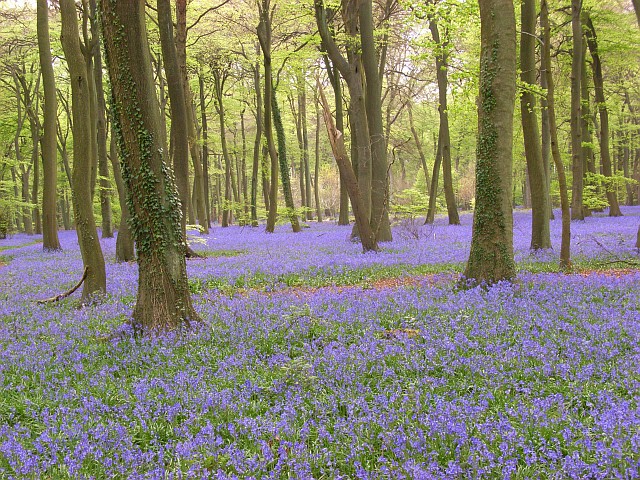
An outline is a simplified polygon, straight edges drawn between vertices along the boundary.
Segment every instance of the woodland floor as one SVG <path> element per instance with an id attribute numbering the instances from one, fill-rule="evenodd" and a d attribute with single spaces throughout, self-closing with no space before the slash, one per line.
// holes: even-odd
<path id="1" fill-rule="evenodd" d="M 83 268 L 74 232 L 61 232 L 62 253 L 43 253 L 39 237 L 20 235 L 0 241 L 0 478 L 281 478 L 366 479 L 403 478 L 640 478 L 640 257 L 634 248 L 640 207 L 626 207 L 620 219 L 597 215 L 572 224 L 572 254 L 576 269 L 569 276 L 558 272 L 560 217 L 552 223 L 553 251 L 529 253 L 530 212 L 516 212 L 514 225 L 518 279 L 486 289 L 457 290 L 456 284 L 469 250 L 472 217 L 464 213 L 461 226 L 448 226 L 442 217 L 432 227 L 405 220 L 394 226 L 394 239 L 377 254 L 365 254 L 349 239 L 350 227 L 313 223 L 296 235 L 284 224 L 273 234 L 247 227 L 213 228 L 210 236 L 192 236 L 192 246 L 206 257 L 188 262 L 190 284 L 197 310 L 205 321 L 196 331 L 159 339 L 136 339 L 127 334 L 126 322 L 136 298 L 137 265 L 114 263 L 115 239 L 102 239 L 107 264 L 108 296 L 102 303 L 78 310 L 74 296 L 54 304 L 40 305 L 35 302 L 66 290 L 79 280 Z M 116 331 L 124 334 L 108 341 L 100 340 Z"/>

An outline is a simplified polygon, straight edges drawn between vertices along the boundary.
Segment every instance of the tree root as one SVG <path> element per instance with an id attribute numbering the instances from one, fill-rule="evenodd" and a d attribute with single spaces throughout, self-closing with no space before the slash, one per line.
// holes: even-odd
<path id="1" fill-rule="evenodd" d="M 78 283 L 73 287 L 69 290 L 65 292 L 52 297 L 37 301 L 36 303 L 40 304 L 53 303 L 58 301 L 71 295 L 82 285 L 86 278 L 88 274 L 88 267 L 85 267 L 82 277 Z"/>

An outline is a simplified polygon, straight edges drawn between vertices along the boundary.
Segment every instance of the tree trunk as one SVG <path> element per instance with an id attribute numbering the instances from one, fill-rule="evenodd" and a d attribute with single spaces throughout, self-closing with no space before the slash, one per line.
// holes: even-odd
<path id="1" fill-rule="evenodd" d="M 442 160 L 441 138 L 439 134 L 435 151 L 435 157 L 431 181 L 431 186 L 429 190 L 429 199 L 427 215 L 425 220 L 425 224 L 432 224 L 435 219 L 436 203 L 439 178 L 439 173 Z"/>
<path id="2" fill-rule="evenodd" d="M 363 252 L 377 251 L 378 247 L 374 232 L 371 230 L 369 219 L 366 214 L 365 207 L 360 194 L 358 180 L 349 161 L 343 139 L 342 132 L 337 130 L 333 121 L 328 103 L 325 97 L 322 87 L 318 80 L 318 90 L 322 104 L 325 123 L 334 156 L 336 160 L 340 173 L 343 178 L 348 190 L 351 203 L 360 234 Z"/>
<path id="3" fill-rule="evenodd" d="M 318 101 L 317 97 L 315 102 L 316 118 L 315 145 L 315 157 L 314 180 L 313 184 L 315 201 L 317 222 L 322 222 L 323 220 L 319 194 L 319 180 L 320 158 L 320 123 L 321 119 L 318 107 Z"/>
<path id="4" fill-rule="evenodd" d="M 389 186 L 387 152 L 387 146 L 382 119 L 382 86 L 379 71 L 384 65 L 379 65 L 374 38 L 374 31 L 372 7 L 372 0 L 361 0 L 358 13 L 362 54 L 362 62 L 365 75 L 366 97 L 366 117 L 368 125 L 371 154 L 371 227 L 376 236 L 378 242 L 392 241 L 392 234 L 390 226 L 388 210 L 389 200 Z"/>
<path id="5" fill-rule="evenodd" d="M 543 33 L 541 67 L 546 79 L 547 92 L 546 99 L 548 112 L 550 139 L 550 146 L 553 160 L 557 170 L 561 202 L 562 228 L 561 239 L 560 266 L 562 270 L 567 271 L 571 269 L 570 251 L 571 225 L 570 208 L 567 183 L 563 164 L 559 149 L 557 134 L 557 128 L 555 110 L 554 87 L 554 82 L 551 68 L 550 45 L 551 39 L 547 0 L 542 0 L 541 5 L 540 22 Z"/>
<path id="6" fill-rule="evenodd" d="M 31 197 L 33 205 L 32 214 L 34 225 L 34 233 L 38 234 L 42 234 L 42 226 L 38 204 L 40 172 L 39 164 L 40 166 L 40 125 L 36 118 L 30 120 L 30 126 L 33 146 L 32 153 L 33 176 L 32 191 Z M 33 113 L 37 115 L 37 111 Z"/>
<path id="7" fill-rule="evenodd" d="M 75 1 L 71 0 L 60 0 L 62 25 L 61 42 L 68 64 L 71 81 L 74 149 L 74 160 L 72 176 L 72 196 L 76 228 L 84 266 L 87 270 L 87 276 L 83 284 L 82 301 L 87 303 L 92 295 L 106 293 L 106 277 L 104 260 L 94 217 L 91 186 L 94 154 L 92 150 L 94 143 L 91 135 L 96 131 L 91 127 L 90 104 L 91 100 L 87 65 L 80 45 Z"/>
<path id="8" fill-rule="evenodd" d="M 199 146 L 199 140 L 196 127 L 195 112 L 193 97 L 189 83 L 186 67 L 186 40 L 187 36 L 186 25 L 186 0 L 177 0 L 176 5 L 177 27 L 176 32 L 175 43 L 184 94 L 187 123 L 187 127 L 189 148 L 194 168 L 194 183 L 196 195 L 196 200 L 194 209 L 204 234 L 209 234 L 208 226 L 206 220 L 206 212 L 204 198 L 204 178 Z"/>
<path id="9" fill-rule="evenodd" d="M 419 155 L 424 176 L 425 176 L 426 194 L 429 195 L 430 189 L 430 182 L 428 168 L 425 155 L 414 122 L 412 110 L 412 105 L 413 104 L 409 103 L 407 108 L 408 112 L 410 128 Z"/>
<path id="10" fill-rule="evenodd" d="M 114 179 L 118 193 L 119 203 L 121 210 L 121 219 L 116 241 L 116 262 L 129 262 L 135 260 L 134 245 L 133 240 L 129 226 L 129 220 L 130 216 L 127 204 L 127 195 L 121 171 L 120 162 L 118 158 L 116 137 L 114 129 L 115 122 L 112 119 L 112 129 L 110 143 L 110 154 L 112 166 L 114 174 Z"/>
<path id="11" fill-rule="evenodd" d="M 600 150 L 603 174 L 607 177 L 611 179 L 613 176 L 609 142 L 609 119 L 608 110 L 604 93 L 604 85 L 601 61 L 599 54 L 597 36 L 591 17 L 588 11 L 585 12 L 586 22 L 586 28 L 585 33 L 592 60 L 593 78 L 595 90 L 595 100 L 598 107 L 600 119 Z M 611 184 L 606 186 L 606 193 L 609 205 L 609 216 L 617 217 L 622 215 L 618 201 L 615 185 Z"/>
<path id="12" fill-rule="evenodd" d="M 300 232 L 301 230 L 295 208 L 291 187 L 291 183 L 289 173 L 289 168 L 286 150 L 286 142 L 285 133 L 275 91 L 275 89 L 272 94 L 272 109 L 273 121 L 277 136 L 278 148 L 278 159 L 283 191 L 285 200 L 285 204 L 288 210 L 288 214 L 292 227 L 293 232 Z"/>
<path id="13" fill-rule="evenodd" d="M 525 87 L 520 99 L 521 118 L 523 133 L 532 212 L 532 227 L 530 248 L 534 250 L 551 248 L 549 217 L 550 210 L 548 188 L 542 154 L 535 101 L 533 90 L 536 80 L 536 63 L 535 59 L 537 10 L 535 0 L 523 0 L 521 6 L 520 60 L 521 80 Z"/>
<path id="14" fill-rule="evenodd" d="M 202 149 L 202 158 L 204 189 L 204 196 L 207 228 L 210 228 L 211 215 L 210 192 L 209 158 L 208 145 L 208 123 L 207 119 L 204 86 L 204 79 L 201 71 L 198 76 L 199 84 L 199 94 L 201 118 L 202 138 L 203 142 Z"/>
<path id="15" fill-rule="evenodd" d="M 512 183 L 512 164 L 513 120 L 516 84 L 516 32 L 514 6 L 512 0 L 480 0 L 481 32 L 480 86 L 478 105 L 478 133 L 476 179 L 476 206 L 474 214 L 472 241 L 469 259 L 464 276 L 473 282 L 490 284 L 503 280 L 509 280 L 515 276 L 515 265 L 513 257 L 513 225 L 511 189 Z"/>
<path id="16" fill-rule="evenodd" d="M 227 77 L 227 73 L 213 66 L 212 71 L 214 82 L 214 93 L 216 102 L 215 104 L 218 115 L 220 134 L 221 147 L 224 161 L 225 178 L 224 199 L 222 218 L 222 227 L 228 227 L 230 223 L 231 207 L 233 203 L 232 194 L 232 170 L 231 159 L 228 150 L 226 135 L 225 114 L 224 104 L 223 100 L 224 96 L 224 85 Z"/>
<path id="17" fill-rule="evenodd" d="M 43 200 L 42 205 L 43 227 L 43 250 L 48 251 L 54 251 L 61 250 L 59 239 L 56 213 L 57 163 L 56 138 L 57 106 L 57 99 L 50 43 L 48 15 L 49 15 L 47 0 L 37 0 L 37 29 L 40 66 L 42 74 L 44 94 L 44 113 L 42 143 L 43 171 Z"/>
<path id="18" fill-rule="evenodd" d="M 259 63 L 256 63 L 253 69 L 254 77 L 254 89 L 256 97 L 256 131 L 254 143 L 253 159 L 251 183 L 251 226 L 258 227 L 257 205 L 258 193 L 258 176 L 260 165 L 261 145 L 263 124 L 262 109 L 262 100 L 260 78 Z"/>
<path id="19" fill-rule="evenodd" d="M 185 257 L 185 244 L 180 223 L 180 200 L 166 163 L 167 158 L 161 136 L 161 124 L 160 109 L 155 91 L 145 24 L 144 0 L 138 0 L 131 3 L 106 0 L 101 3 L 102 23 L 110 77 L 113 88 L 116 130 L 122 155 L 123 175 L 128 188 L 132 230 L 137 247 L 139 271 L 138 292 L 132 323 L 135 330 L 144 334 L 152 334 L 189 327 L 192 322 L 199 319 L 192 305 L 187 279 Z"/>
<path id="20" fill-rule="evenodd" d="M 450 136 L 448 116 L 447 96 L 448 84 L 448 47 L 449 44 L 446 32 L 444 41 L 441 41 L 437 24 L 434 20 L 430 20 L 430 28 L 434 41 L 438 46 L 439 53 L 436 56 L 436 73 L 438 85 L 439 104 L 438 109 L 440 122 L 438 143 L 442 161 L 443 173 L 443 184 L 448 213 L 449 225 L 460 225 L 453 187 L 452 174 Z"/>
<path id="21" fill-rule="evenodd" d="M 572 187 L 571 220 L 584 220 L 583 199 L 583 177 L 584 173 L 583 169 L 581 115 L 581 71 L 583 64 L 582 37 L 582 27 L 580 17 L 580 13 L 582 4 L 582 0 L 571 0 L 572 16 L 572 36 L 573 40 L 572 57 L 571 82 L 571 140 L 572 162 L 572 172 L 573 176 Z"/>
<path id="22" fill-rule="evenodd" d="M 111 185 L 109 179 L 107 144 L 106 115 L 105 95 L 103 87 L 102 59 L 99 44 L 94 51 L 94 72 L 96 99 L 97 129 L 97 149 L 100 192 L 99 196 L 100 200 L 102 221 L 102 238 L 109 238 L 113 237 L 113 228 L 111 198 Z M 92 24 L 92 36 L 97 39 L 99 37 L 98 26 L 96 15 L 96 0 L 91 0 Z"/>
<path id="23" fill-rule="evenodd" d="M 268 152 L 270 160 L 270 172 L 269 204 L 266 231 L 270 233 L 274 233 L 277 216 L 278 176 L 278 158 L 275 143 L 273 139 L 272 122 L 272 98 L 273 94 L 271 52 L 271 37 L 270 0 L 262 0 L 260 7 L 260 20 L 257 29 L 257 34 L 263 55 L 264 69 L 264 129 Z"/>

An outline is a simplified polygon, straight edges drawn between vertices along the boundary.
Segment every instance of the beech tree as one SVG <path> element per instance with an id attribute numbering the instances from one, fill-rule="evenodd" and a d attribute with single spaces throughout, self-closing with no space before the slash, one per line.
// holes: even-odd
<path id="1" fill-rule="evenodd" d="M 188 327 L 199 318 L 193 307 L 187 280 L 185 257 L 185 243 L 182 235 L 180 203 L 173 177 L 167 163 L 167 154 L 163 141 L 159 102 L 156 96 L 145 22 L 145 0 L 129 2 L 103 0 L 101 4 L 102 24 L 107 62 L 114 98 L 114 125 L 122 157 L 123 175 L 127 188 L 133 238 L 137 249 L 139 274 L 137 300 L 134 308 L 132 323 L 135 330 L 144 334 L 154 334 Z"/>
<path id="2" fill-rule="evenodd" d="M 513 117 L 514 113 L 516 69 L 516 31 L 514 6 L 512 0 L 480 0 L 481 36 L 480 80 L 478 106 L 478 129 L 476 171 L 476 205 L 474 215 L 471 249 L 464 275 L 466 279 L 489 284 L 515 276 L 515 266 L 513 255 L 512 174 Z"/>

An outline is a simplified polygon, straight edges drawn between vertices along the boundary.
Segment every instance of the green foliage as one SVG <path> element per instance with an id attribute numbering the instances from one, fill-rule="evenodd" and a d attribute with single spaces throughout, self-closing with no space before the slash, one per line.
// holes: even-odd
<path id="1" fill-rule="evenodd" d="M 583 202 L 586 207 L 592 210 L 607 208 L 609 204 L 606 197 L 607 192 L 612 192 L 622 191 L 627 184 L 634 185 L 638 183 L 636 180 L 624 177 L 623 173 L 619 171 L 610 177 L 597 173 L 588 172 L 585 177 L 583 196 Z"/>

